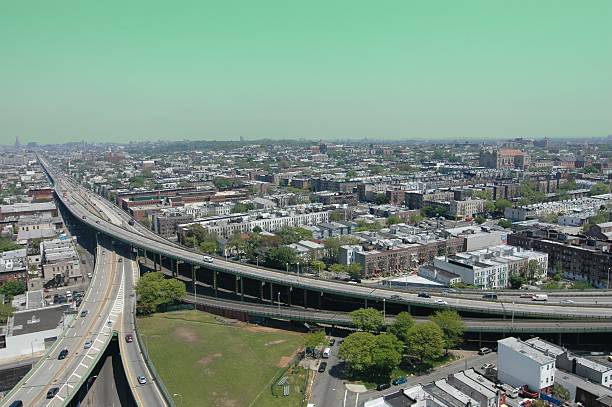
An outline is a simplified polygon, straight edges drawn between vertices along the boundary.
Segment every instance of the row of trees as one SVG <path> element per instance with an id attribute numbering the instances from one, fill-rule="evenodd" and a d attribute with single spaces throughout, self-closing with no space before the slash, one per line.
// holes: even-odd
<path id="1" fill-rule="evenodd" d="M 416 323 L 412 316 L 406 312 L 400 312 L 386 331 L 381 333 L 384 323 L 381 312 L 372 308 L 366 308 L 353 311 L 351 315 L 355 326 L 360 332 L 349 335 L 340 346 L 339 357 L 345 361 L 353 374 L 358 376 L 366 374 L 377 376 L 388 376 L 392 370 L 398 366 L 406 356 L 418 357 L 421 363 L 437 359 L 462 342 L 464 330 L 464 323 L 456 311 L 452 310 L 439 311 L 432 315 L 428 322 Z"/>

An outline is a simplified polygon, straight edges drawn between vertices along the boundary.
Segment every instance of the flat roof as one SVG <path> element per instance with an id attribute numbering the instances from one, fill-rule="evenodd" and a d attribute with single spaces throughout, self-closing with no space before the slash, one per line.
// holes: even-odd
<path id="1" fill-rule="evenodd" d="M 525 355 L 536 361 L 541 364 L 546 364 L 555 362 L 555 358 L 546 355 L 542 352 L 534 348 L 528 344 L 514 337 L 509 337 L 498 341 L 498 344 L 504 345 L 512 349 L 517 352 Z"/>
<path id="2" fill-rule="evenodd" d="M 63 317 L 64 311 L 68 306 L 65 305 L 44 308 L 19 312 L 15 312 L 13 319 L 12 335 L 15 336 L 37 332 L 54 329 L 58 326 Z"/>

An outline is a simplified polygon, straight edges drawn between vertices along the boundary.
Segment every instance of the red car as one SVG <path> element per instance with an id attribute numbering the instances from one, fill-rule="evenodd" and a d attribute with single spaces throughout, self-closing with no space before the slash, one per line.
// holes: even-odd
<path id="1" fill-rule="evenodd" d="M 126 342 L 129 343 L 133 342 L 133 335 L 131 334 L 127 334 L 125 337 Z"/>

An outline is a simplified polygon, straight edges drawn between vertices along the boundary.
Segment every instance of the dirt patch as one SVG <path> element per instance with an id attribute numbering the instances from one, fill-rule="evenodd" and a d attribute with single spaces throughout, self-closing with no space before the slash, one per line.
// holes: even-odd
<path id="1" fill-rule="evenodd" d="M 279 360 L 277 364 L 277 367 L 282 368 L 286 367 L 290 364 L 293 359 L 293 357 L 291 356 L 282 356 Z"/>
<path id="2" fill-rule="evenodd" d="M 278 339 L 280 340 L 276 340 L 265 343 L 265 346 L 270 346 L 280 344 L 286 342 L 286 340 L 282 339 Z"/>
<path id="3" fill-rule="evenodd" d="M 186 327 L 177 327 L 174 332 L 174 336 L 178 339 L 184 342 L 191 343 L 195 343 L 199 341 L 200 339 L 197 333 L 191 329 Z"/>
<path id="4" fill-rule="evenodd" d="M 249 332 L 255 332 L 253 333 L 264 332 L 278 332 L 279 330 L 275 328 L 266 327 L 262 326 L 246 324 L 242 326 L 243 329 Z"/>
<path id="5" fill-rule="evenodd" d="M 223 356 L 222 353 L 215 353 L 206 356 L 198 360 L 197 364 L 198 363 L 202 365 L 207 365 L 217 359 L 222 357 Z"/>

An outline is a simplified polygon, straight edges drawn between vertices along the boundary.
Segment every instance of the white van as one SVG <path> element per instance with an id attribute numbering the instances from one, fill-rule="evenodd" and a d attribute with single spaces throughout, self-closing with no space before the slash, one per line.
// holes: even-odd
<path id="1" fill-rule="evenodd" d="M 548 299 L 548 295 L 546 294 L 534 294 L 532 297 L 532 301 L 547 301 Z"/>
<path id="2" fill-rule="evenodd" d="M 322 356 L 324 358 L 329 358 L 330 356 L 331 350 L 332 349 L 328 347 L 324 349 Z"/>

